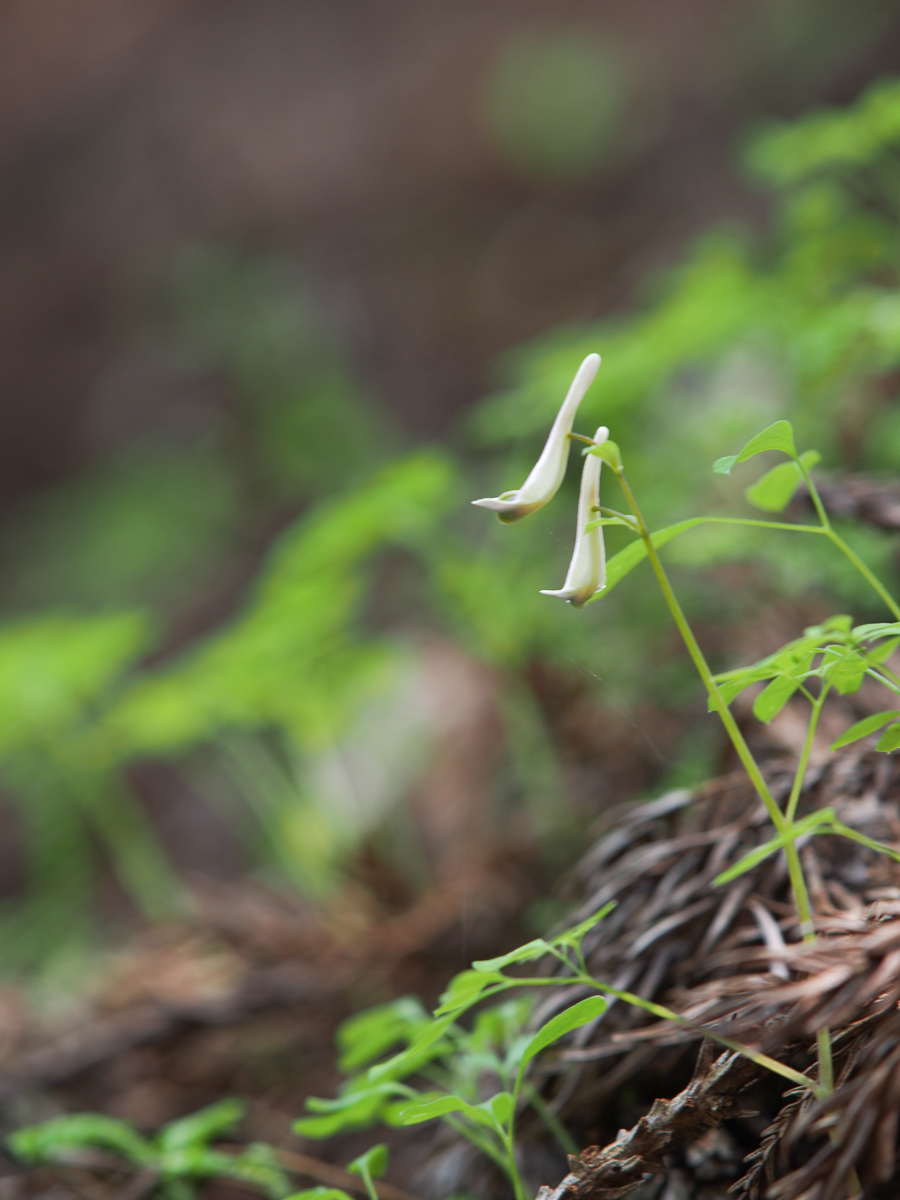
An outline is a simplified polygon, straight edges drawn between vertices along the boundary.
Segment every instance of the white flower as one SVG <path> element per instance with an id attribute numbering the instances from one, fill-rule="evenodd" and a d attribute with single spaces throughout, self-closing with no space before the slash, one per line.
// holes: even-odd
<path id="1" fill-rule="evenodd" d="M 499 497 L 474 500 L 472 504 L 496 511 L 503 523 L 513 523 L 547 504 L 556 493 L 564 477 L 569 454 L 569 439 L 577 409 L 598 370 L 601 360 L 598 354 L 589 354 L 580 366 L 558 413 L 539 459 L 524 483 L 518 490 L 505 493 Z"/>
<path id="2" fill-rule="evenodd" d="M 599 502 L 599 483 L 602 460 L 594 455 L 589 454 L 585 456 L 579 495 L 575 547 L 563 588 L 555 591 L 542 590 L 542 594 L 561 597 L 576 607 L 581 607 L 594 595 L 606 586 L 606 563 L 602 526 L 587 532 L 585 527 L 596 518 L 595 510 Z M 593 440 L 598 444 L 608 440 L 609 430 L 605 427 L 599 427 Z"/>

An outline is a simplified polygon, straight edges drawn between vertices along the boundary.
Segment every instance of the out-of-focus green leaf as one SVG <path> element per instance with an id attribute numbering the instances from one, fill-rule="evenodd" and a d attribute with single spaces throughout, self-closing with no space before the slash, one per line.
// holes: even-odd
<path id="1" fill-rule="evenodd" d="M 157 1143 L 160 1149 L 165 1152 L 205 1143 L 233 1132 L 245 1115 L 246 1105 L 237 1099 L 227 1099 L 164 1126 L 157 1136 Z"/>
<path id="2" fill-rule="evenodd" d="M 749 440 L 736 455 L 719 458 L 713 465 L 714 473 L 728 475 L 734 466 L 744 462 L 757 455 L 769 451 L 781 451 L 793 458 L 797 457 L 792 426 L 787 420 L 779 420 L 771 425 Z"/>
<path id="3" fill-rule="evenodd" d="M 604 1013 L 607 1007 L 607 1002 L 602 996 L 588 998 L 573 1005 L 547 1022 L 541 1028 L 524 1049 L 521 1060 L 520 1073 L 534 1057 L 547 1047 L 573 1030 L 589 1023 Z"/>
<path id="4" fill-rule="evenodd" d="M 900 722 L 889 726 L 881 736 L 876 746 L 876 750 L 887 753 L 900 749 Z"/>
<path id="5" fill-rule="evenodd" d="M 857 722 L 851 726 L 837 739 L 832 743 L 830 750 L 835 751 L 855 742 L 881 729 L 887 724 L 900 718 L 900 710 L 890 710 L 873 714 Z"/>
<path id="6" fill-rule="evenodd" d="M 119 1154 L 142 1167 L 152 1162 L 155 1152 L 153 1146 L 143 1138 L 126 1122 L 101 1114 L 86 1113 L 60 1116 L 45 1122 L 18 1130 L 5 1139 L 15 1158 L 32 1165 L 64 1161 L 73 1150 L 99 1146 Z"/>
<path id="7" fill-rule="evenodd" d="M 761 510 L 771 512 L 781 512 L 787 506 L 803 479 L 800 468 L 796 462 L 787 462 L 774 467 L 746 490 L 745 495 L 748 501 Z M 819 462 L 822 457 L 815 451 L 807 451 L 799 458 L 808 471 Z"/>
<path id="8" fill-rule="evenodd" d="M 770 683 L 759 695 L 754 702 L 753 713 L 761 721 L 768 723 L 782 710 L 800 686 L 800 682 L 789 676 L 779 676 Z"/>
<path id="9" fill-rule="evenodd" d="M 349 1172 L 364 1177 L 369 1176 L 373 1178 L 379 1178 L 385 1173 L 389 1160 L 389 1152 L 386 1144 L 380 1143 L 371 1147 L 363 1154 L 352 1161 L 346 1168 Z"/>

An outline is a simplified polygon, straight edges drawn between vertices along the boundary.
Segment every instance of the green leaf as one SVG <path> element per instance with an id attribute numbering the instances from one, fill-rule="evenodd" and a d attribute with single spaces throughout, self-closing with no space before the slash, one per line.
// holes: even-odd
<path id="1" fill-rule="evenodd" d="M 141 1166 L 150 1164 L 155 1159 L 155 1151 L 152 1145 L 138 1134 L 129 1123 L 101 1114 L 84 1113 L 61 1116 L 42 1123 L 18 1130 L 7 1138 L 6 1143 L 16 1158 L 28 1164 L 52 1163 L 65 1160 L 68 1151 L 89 1147 L 104 1147 Z"/>
<path id="2" fill-rule="evenodd" d="M 306 1106 L 310 1111 L 318 1113 L 347 1112 L 372 1100 L 394 1096 L 404 1091 L 404 1086 L 393 1081 L 377 1084 L 365 1084 L 359 1087 L 354 1086 L 357 1081 L 352 1081 L 350 1085 L 351 1089 L 336 1098 L 327 1099 L 311 1096 L 306 1099 Z"/>
<path id="3" fill-rule="evenodd" d="M 497 974 L 503 967 L 514 963 L 538 960 L 550 951 L 550 946 L 546 940 L 539 938 L 523 945 L 506 954 L 487 960 L 479 960 L 472 963 L 473 972 Z"/>
<path id="4" fill-rule="evenodd" d="M 371 1083 L 386 1078 L 401 1078 L 412 1074 L 427 1062 L 434 1058 L 439 1051 L 437 1045 L 454 1022 L 458 1010 L 453 1013 L 436 1015 L 429 1024 L 418 1033 L 406 1050 L 381 1063 L 370 1068 L 367 1074 Z"/>
<path id="5" fill-rule="evenodd" d="M 900 723 L 889 726 L 884 732 L 876 745 L 876 750 L 888 753 L 900 748 Z"/>
<path id="6" fill-rule="evenodd" d="M 397 1044 L 411 1041 L 418 1031 L 430 1021 L 430 1016 L 415 997 L 407 996 L 385 1004 L 366 1010 L 351 1017 L 342 1023 L 338 1030 L 336 1040 L 341 1053 L 338 1065 L 342 1071 L 352 1072 L 370 1063 Z"/>
<path id="7" fill-rule="evenodd" d="M 157 1135 L 156 1141 L 161 1150 L 165 1152 L 203 1144 L 232 1132 L 245 1115 L 246 1107 L 240 1100 L 228 1099 L 167 1124 Z"/>
<path id="8" fill-rule="evenodd" d="M 347 1171 L 364 1178 L 368 1175 L 372 1178 L 380 1178 L 386 1171 L 389 1160 L 389 1152 L 386 1144 L 380 1143 L 371 1147 L 362 1155 L 353 1160 L 347 1167 Z"/>
<path id="9" fill-rule="evenodd" d="M 283 1200 L 290 1191 L 290 1184 L 278 1161 L 276 1153 L 272 1146 L 264 1143 L 252 1143 L 238 1156 L 220 1155 L 226 1162 L 213 1173 L 251 1184 L 265 1192 L 274 1200 Z"/>
<path id="10" fill-rule="evenodd" d="M 718 875 L 713 881 L 713 886 L 720 886 L 731 881 L 752 869 L 772 854 L 783 848 L 789 841 L 816 831 L 824 826 L 830 826 L 835 818 L 832 808 L 826 808 L 812 814 L 793 824 L 790 828 L 770 839 L 745 855 L 734 864 Z"/>
<path id="11" fill-rule="evenodd" d="M 435 1016 L 441 1017 L 451 1013 L 458 1013 L 463 1009 L 469 1007 L 479 999 L 483 993 L 491 988 L 504 983 L 513 986 L 503 975 L 495 971 L 490 972 L 482 965 L 476 964 L 473 968 L 462 972 L 452 979 L 447 989 L 441 996 L 439 1005 L 435 1010 Z"/>
<path id="12" fill-rule="evenodd" d="M 733 466 L 744 462 L 760 453 L 773 450 L 782 452 L 795 459 L 797 458 L 792 427 L 787 420 L 779 420 L 748 441 L 738 454 L 717 459 L 713 466 L 714 473 L 729 475 Z"/>
<path id="13" fill-rule="evenodd" d="M 900 636 L 900 623 L 894 622 L 888 623 L 881 622 L 858 625 L 852 631 L 856 639 L 868 641 L 886 637 Z"/>
<path id="14" fill-rule="evenodd" d="M 588 603 L 594 602 L 606 596 L 614 586 L 618 583 L 648 556 L 644 541 L 639 538 L 607 561 L 606 587 L 592 598 Z M 655 548 L 659 549 L 680 534 L 707 522 L 707 518 L 700 517 L 686 520 L 661 529 L 651 534 L 651 540 Z"/>
<path id="15" fill-rule="evenodd" d="M 523 1052 L 519 1071 L 520 1076 L 529 1062 L 545 1048 L 573 1030 L 587 1024 L 603 1013 L 607 1007 L 607 1001 L 600 996 L 586 998 L 575 1004 L 546 1023 L 530 1041 Z"/>
<path id="16" fill-rule="evenodd" d="M 900 644 L 900 637 L 893 637 L 866 651 L 869 659 L 878 664 L 882 664 L 888 660 Z"/>
<path id="17" fill-rule="evenodd" d="M 479 1112 L 477 1108 L 458 1096 L 445 1095 L 410 1104 L 400 1112 L 399 1119 L 403 1125 L 418 1124 L 458 1112 L 462 1113 L 481 1124 L 493 1124 L 487 1113 Z"/>
<path id="18" fill-rule="evenodd" d="M 617 901 L 610 901 L 583 921 L 555 936 L 551 940 L 552 945 L 558 948 L 579 946 L 586 934 L 605 918 L 616 906 Z"/>
<path id="19" fill-rule="evenodd" d="M 595 446 L 588 448 L 585 453 L 592 456 L 598 457 L 608 464 L 617 471 L 621 471 L 622 467 L 622 460 L 620 450 L 616 443 L 608 440 Z"/>
<path id="20" fill-rule="evenodd" d="M 509 1091 L 500 1091 L 481 1104 L 477 1107 L 483 1109 L 491 1115 L 498 1126 L 502 1128 L 507 1126 L 513 1114 L 514 1104 L 514 1097 Z"/>
<path id="21" fill-rule="evenodd" d="M 836 649 L 828 647 L 819 673 L 836 688 L 841 695 L 854 694 L 862 684 L 868 665 L 865 659 L 855 650 L 846 648 Z"/>
<path id="22" fill-rule="evenodd" d="M 348 1193 L 340 1189 L 319 1186 L 290 1194 L 285 1200 L 354 1200 Z"/>
<path id="23" fill-rule="evenodd" d="M 900 852 L 893 848 L 870 838 L 834 819 L 832 823 L 832 832 L 861 844 L 872 850 L 885 855 L 896 861 L 900 861 Z"/>
<path id="24" fill-rule="evenodd" d="M 756 698 L 753 705 L 753 712 L 756 718 L 768 724 L 784 707 L 800 686 L 799 681 L 791 676 L 787 675 L 782 675 L 771 681 L 767 686 Z"/>
<path id="25" fill-rule="evenodd" d="M 850 727 L 837 739 L 832 744 L 830 749 L 834 751 L 859 740 L 875 732 L 900 717 L 900 710 L 890 710 L 874 714 L 857 722 Z"/>
<path id="26" fill-rule="evenodd" d="M 780 512 L 787 506 L 803 479 L 799 464 L 793 461 L 776 465 L 745 491 L 745 498 L 757 508 L 769 512 Z M 800 461 L 809 470 L 820 462 L 821 456 L 815 451 L 807 451 L 801 457 Z"/>

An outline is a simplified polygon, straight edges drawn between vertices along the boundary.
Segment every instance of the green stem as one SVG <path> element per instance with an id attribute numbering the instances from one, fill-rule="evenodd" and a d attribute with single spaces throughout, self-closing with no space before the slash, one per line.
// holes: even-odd
<path id="1" fill-rule="evenodd" d="M 649 560 L 669 609 L 690 656 L 707 690 L 711 701 L 725 728 L 743 766 L 777 830 L 781 833 L 787 829 L 787 823 L 772 794 L 730 710 L 723 700 L 712 673 L 696 640 L 669 581 L 639 507 L 623 472 L 619 470 L 616 474 L 636 520 Z"/>
<path id="2" fill-rule="evenodd" d="M 876 592 L 894 616 L 900 621 L 900 607 L 877 577 L 836 532 L 829 527 L 823 531 L 828 538 L 848 559 Z"/>
<path id="3" fill-rule="evenodd" d="M 800 457 L 796 457 L 794 461 L 799 469 L 809 492 L 823 531 L 831 532 L 831 524 L 826 510 L 808 469 Z"/>
<path id="4" fill-rule="evenodd" d="M 547 1128 L 556 1139 L 562 1150 L 568 1155 L 578 1155 L 579 1147 L 561 1121 L 546 1103 L 537 1088 L 529 1082 L 525 1087 L 527 1098 Z"/>
<path id="5" fill-rule="evenodd" d="M 879 596 L 895 617 L 900 621 L 900 607 L 878 578 L 833 529 L 819 493 L 808 470 L 801 460 L 797 458 L 797 463 L 821 523 L 822 531 L 853 565 Z"/>
<path id="6" fill-rule="evenodd" d="M 654 1003 L 627 991 L 617 989 L 590 976 L 576 978 L 573 982 L 586 984 L 601 992 L 613 995 L 660 1018 L 699 1032 L 726 1048 L 748 1058 L 768 1070 L 810 1090 L 819 1095 L 819 1088 L 809 1077 L 762 1053 L 734 1040 L 725 1037 L 704 1027 L 699 1027 L 686 1018 L 663 1006 Z"/>
<path id="7" fill-rule="evenodd" d="M 812 700 L 812 710 L 803 747 L 800 755 L 786 809 L 786 817 L 789 822 L 793 822 L 802 789 L 803 781 L 807 769 L 822 708 L 829 689 L 827 683 L 823 683 L 819 695 Z"/>
<path id="8" fill-rule="evenodd" d="M 692 660 L 746 772 L 778 832 L 788 834 L 784 847 L 792 889 L 804 940 L 814 939 L 815 935 L 808 889 L 796 845 L 790 835 L 792 818 L 782 813 L 715 682 L 714 678 L 671 586 L 639 507 L 621 468 L 614 468 L 635 518 L 651 564 L 664 597 Z M 832 1074 L 830 1044 L 830 1034 L 819 1035 L 819 1086 L 830 1090 Z M 824 531 L 832 535 L 822 508 Z M 727 1039 L 717 1038 L 721 1043 L 736 1049 L 738 1044 L 730 1045 Z M 758 1063 L 762 1060 L 749 1053 Z M 812 740 L 810 735 L 809 746 L 811 750 Z M 740 1052 L 748 1053 L 746 1047 Z M 799 777 L 802 787 L 802 772 Z"/>

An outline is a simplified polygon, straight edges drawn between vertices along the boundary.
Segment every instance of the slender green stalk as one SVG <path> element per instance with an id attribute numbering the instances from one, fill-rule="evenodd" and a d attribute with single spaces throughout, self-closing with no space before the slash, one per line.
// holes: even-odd
<path id="1" fill-rule="evenodd" d="M 637 522 L 640 535 L 645 545 L 650 563 L 671 613 L 697 671 L 744 767 L 777 830 L 784 833 L 788 826 L 730 710 L 724 701 L 709 667 L 670 583 L 641 512 L 623 471 L 617 470 L 618 479 Z"/>
<path id="2" fill-rule="evenodd" d="M 573 986 L 583 985 L 602 994 L 612 995 L 665 1021 L 669 1021 L 708 1038 L 727 1049 L 740 1054 L 775 1074 L 793 1083 L 807 1088 L 819 1095 L 818 1086 L 810 1077 L 742 1043 L 724 1036 L 704 1025 L 696 1023 L 668 1008 L 630 992 L 617 988 L 578 969 L 570 961 L 566 963 L 574 974 L 565 981 Z M 559 977 L 523 977 L 516 979 L 516 986 L 529 987 L 559 986 Z M 480 999 L 492 994 L 485 990 Z"/>
<path id="3" fill-rule="evenodd" d="M 900 621 L 900 607 L 878 578 L 832 527 L 820 495 L 809 471 L 800 459 L 796 459 L 797 463 L 820 521 L 823 533 L 846 557 L 866 580 L 896 618 Z"/>
<path id="4" fill-rule="evenodd" d="M 809 940 L 815 937 L 812 909 L 805 877 L 796 844 L 791 836 L 792 814 L 782 814 L 730 710 L 724 700 L 669 581 L 639 507 L 621 468 L 614 468 L 629 505 L 634 515 L 651 564 L 664 597 L 692 660 L 707 690 L 711 700 L 753 785 L 764 805 L 777 831 L 787 835 L 784 846 L 790 880 L 803 938 Z M 819 1064 L 819 1088 L 830 1090 L 834 1084 L 829 1031 L 822 1031 L 818 1038 Z M 815 730 L 813 723 L 797 790 L 798 799 Z M 719 1038 L 722 1044 L 729 1045 L 727 1039 Z"/>
<path id="5" fill-rule="evenodd" d="M 884 586 L 862 560 L 855 553 L 833 529 L 829 528 L 824 531 L 829 539 L 848 559 L 876 592 L 895 617 L 900 621 L 900 607 Z"/>
<path id="6" fill-rule="evenodd" d="M 795 817 L 804 778 L 808 765 L 822 708 L 829 689 L 828 683 L 823 682 L 819 695 L 812 700 L 812 710 L 810 716 L 806 735 L 795 773 L 791 790 L 786 808 L 786 819 L 792 823 Z"/>
<path id="7" fill-rule="evenodd" d="M 801 473 L 808 490 L 823 530 L 830 531 L 831 527 L 830 521 L 818 490 L 813 482 L 810 472 L 800 457 L 794 460 Z"/>
<path id="8" fill-rule="evenodd" d="M 543 1099 L 538 1089 L 528 1082 L 524 1089 L 528 1100 L 548 1129 L 556 1139 L 563 1151 L 568 1155 L 578 1155 L 579 1147 L 563 1124 Z"/>

